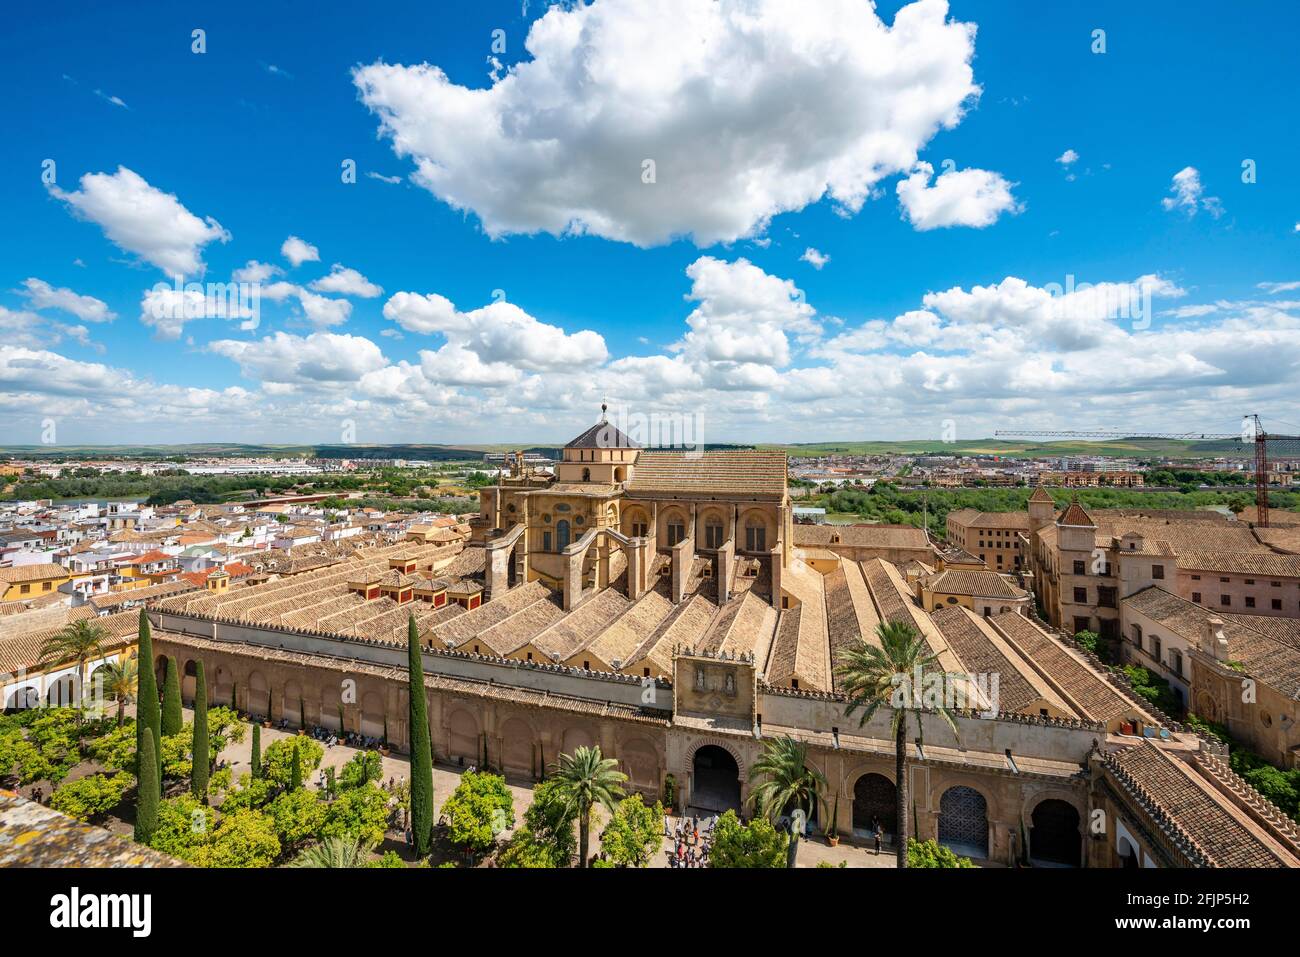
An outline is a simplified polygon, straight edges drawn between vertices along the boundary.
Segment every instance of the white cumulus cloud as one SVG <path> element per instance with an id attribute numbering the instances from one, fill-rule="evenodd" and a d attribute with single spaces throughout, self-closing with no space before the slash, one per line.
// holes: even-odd
<path id="1" fill-rule="evenodd" d="M 912 174 L 898 183 L 896 189 L 905 217 L 919 231 L 958 226 L 982 228 L 993 224 L 1003 212 L 1018 214 L 1023 208 L 1012 196 L 1012 184 L 995 172 L 971 168 L 944 172 L 930 185 L 933 169 L 929 163 L 919 162 Z"/>
<path id="2" fill-rule="evenodd" d="M 281 253 L 290 263 L 295 268 L 308 261 L 320 261 L 319 250 L 313 245 L 296 236 L 291 235 L 282 244 Z"/>
<path id="3" fill-rule="evenodd" d="M 214 241 L 228 242 L 230 234 L 212 217 L 199 218 L 183 206 L 176 196 L 157 189 L 132 170 L 119 166 L 116 173 L 89 173 L 81 177 L 79 190 L 70 193 L 51 185 L 50 193 L 68 204 L 77 215 L 99 225 L 108 239 L 125 251 L 134 254 L 167 273 L 185 276 L 202 275 L 205 269 L 201 256 L 202 247 Z"/>
<path id="4" fill-rule="evenodd" d="M 91 296 L 79 294 L 68 288 L 55 288 L 45 281 L 32 277 L 24 281 L 24 295 L 32 309 L 56 309 L 75 316 L 83 321 L 96 323 L 112 321 L 116 316 L 103 301 Z"/>
<path id="5" fill-rule="evenodd" d="M 335 263 L 332 267 L 329 275 L 315 280 L 309 284 L 314 291 L 368 298 L 375 298 L 381 295 L 383 288 L 371 282 L 357 270 Z"/>
<path id="6" fill-rule="evenodd" d="M 602 0 L 596 4 L 555 5 L 531 25 L 524 43 L 529 55 L 485 89 L 457 85 L 438 65 L 373 63 L 354 70 L 354 83 L 398 155 L 414 160 L 414 181 L 455 208 L 475 212 L 490 237 L 519 233 L 586 233 L 647 247 L 686 235 L 702 246 L 760 234 L 772 216 L 828 198 L 849 213 L 857 212 L 881 179 L 913 168 L 919 152 L 941 129 L 955 127 L 980 91 L 972 72 L 975 26 L 949 19 L 947 0 L 918 0 L 899 9 L 891 25 L 882 21 L 869 0 L 661 0 Z"/>

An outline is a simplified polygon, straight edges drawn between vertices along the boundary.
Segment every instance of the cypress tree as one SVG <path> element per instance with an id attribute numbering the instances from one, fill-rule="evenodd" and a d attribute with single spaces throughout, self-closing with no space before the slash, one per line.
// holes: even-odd
<path id="1" fill-rule="evenodd" d="M 210 743 L 208 725 L 206 679 L 204 663 L 198 660 L 196 668 L 192 753 L 192 771 L 191 782 L 193 795 L 202 802 L 206 802 L 210 767 Z"/>
<path id="2" fill-rule="evenodd" d="M 141 608 L 139 619 L 138 644 L 138 676 L 136 724 L 136 744 L 137 758 L 144 753 L 145 731 L 150 729 L 154 735 L 153 748 L 157 770 L 155 781 L 161 782 L 161 757 L 159 745 L 161 738 L 161 718 L 152 647 L 151 628 L 145 609 Z M 139 776 L 139 760 L 137 760 L 137 776 Z"/>
<path id="3" fill-rule="evenodd" d="M 290 791 L 295 791 L 302 787 L 302 772 L 300 750 L 296 738 L 294 740 L 291 763 Z"/>
<path id="4" fill-rule="evenodd" d="M 161 736 L 170 736 L 179 733 L 183 727 L 182 705 L 178 672 L 175 657 L 167 656 L 161 711 Z"/>
<path id="5" fill-rule="evenodd" d="M 139 754 L 139 765 L 140 771 L 138 776 L 136 817 L 134 836 L 137 842 L 147 844 L 151 839 L 157 826 L 158 807 L 160 798 L 160 782 L 153 729 L 146 729 L 142 737 L 142 748 Z"/>
<path id="6" fill-rule="evenodd" d="M 409 668 L 408 681 L 411 784 L 410 798 L 411 806 L 411 824 L 417 857 L 425 857 L 431 850 L 434 802 L 431 745 L 424 685 L 424 674 L 416 620 L 412 613 L 408 625 L 408 650 Z"/>
<path id="7" fill-rule="evenodd" d="M 256 723 L 252 724 L 251 765 L 251 774 L 253 779 L 257 779 L 261 777 L 261 756 L 260 725 Z"/>

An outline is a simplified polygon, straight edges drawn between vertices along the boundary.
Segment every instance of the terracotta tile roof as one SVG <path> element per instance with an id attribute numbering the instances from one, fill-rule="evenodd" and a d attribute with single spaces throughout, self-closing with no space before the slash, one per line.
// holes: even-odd
<path id="1" fill-rule="evenodd" d="M 660 590 L 649 590 L 623 615 L 597 636 L 586 649 L 593 658 L 609 668 L 616 669 L 633 653 L 646 636 L 651 635 L 675 608 L 673 604 Z"/>
<path id="2" fill-rule="evenodd" d="M 484 653 L 492 653 L 503 657 L 518 653 L 538 635 L 561 620 L 565 615 L 557 597 L 546 588 L 544 597 L 530 603 L 494 625 L 472 635 L 456 647 L 463 651 L 469 651 L 473 642 L 485 646 Z"/>
<path id="3" fill-rule="evenodd" d="M 783 498 L 786 492 L 787 456 L 782 452 L 744 451 L 705 451 L 701 453 L 644 451 L 639 454 L 628 489 L 628 494 L 634 498 L 639 494 L 656 493 L 696 494 L 701 493 L 730 494 L 777 499 Z"/>
<path id="4" fill-rule="evenodd" d="M 675 609 L 630 657 L 623 670 L 632 671 L 642 667 L 642 662 L 649 659 L 654 673 L 672 675 L 672 649 L 677 646 L 694 648 L 703 639 L 718 612 L 717 606 L 710 600 L 700 595 L 694 595 Z"/>
<path id="5" fill-rule="evenodd" d="M 1300 866 L 1300 857 L 1270 834 L 1244 810 L 1207 779 L 1196 765 L 1148 741 L 1137 746 L 1109 755 L 1103 761 L 1116 775 L 1117 780 L 1146 807 L 1166 815 L 1165 826 L 1173 829 L 1189 846 L 1193 857 L 1202 857 L 1201 866 L 1258 868 L 1263 867 Z"/>
<path id="6" fill-rule="evenodd" d="M 909 526 L 887 525 L 854 525 L 848 526 L 795 524 L 794 529 L 794 544 L 799 547 L 826 547 L 833 550 L 836 545 L 852 548 L 907 548 L 932 550 L 924 530 Z"/>
<path id="7" fill-rule="evenodd" d="M 872 642 L 880 619 L 858 565 L 846 562 L 826 577 L 825 585 L 828 635 L 834 690 L 840 690 L 840 679 L 833 671 L 841 664 L 845 652 L 858 645 L 859 641 Z"/>
<path id="8" fill-rule="evenodd" d="M 998 710 L 1022 712 L 1047 697 L 1022 674 L 1025 664 L 1009 659 L 981 629 L 973 614 L 958 605 L 932 613 L 931 617 L 950 647 L 962 662 L 966 672 L 975 675 L 999 675 L 999 693 Z"/>
<path id="9" fill-rule="evenodd" d="M 495 625 L 529 605 L 550 596 L 550 590 L 538 580 L 514 588 L 449 623 L 436 631 L 436 636 L 452 647 L 457 647 L 469 639 Z"/>
<path id="10" fill-rule="evenodd" d="M 149 602 L 192 591 L 202 582 L 196 583 L 181 576 L 179 580 L 166 582 L 141 588 L 130 589 L 91 596 L 88 602 L 100 611 L 111 609 L 126 603 Z"/>
<path id="11" fill-rule="evenodd" d="M 1028 597 L 1026 592 L 1008 583 L 1002 576 L 990 571 L 955 569 L 946 569 L 921 579 L 924 587 L 937 593 L 987 598 L 1018 600 Z"/>
<path id="12" fill-rule="evenodd" d="M 1228 653 L 1231 660 L 1240 664 L 1246 673 L 1273 688 L 1285 696 L 1300 699 L 1300 650 L 1263 632 L 1241 624 L 1239 617 L 1221 615 L 1155 586 L 1151 586 L 1123 599 L 1127 608 L 1136 611 L 1176 632 L 1194 647 L 1199 648 L 1210 617 L 1224 621 L 1224 635 L 1228 640 Z"/>
<path id="13" fill-rule="evenodd" d="M 131 560 L 133 564 L 147 564 L 171 560 L 174 557 L 158 549 L 153 549 L 135 557 Z"/>
<path id="14" fill-rule="evenodd" d="M 948 519 L 955 520 L 957 525 L 973 528 L 982 528 L 1028 530 L 1029 525 L 1027 512 L 1021 511 L 997 512 L 985 512 L 973 509 L 963 509 L 948 514 Z"/>
<path id="15" fill-rule="evenodd" d="M 1266 635 L 1276 640 L 1300 650 L 1300 619 L 1259 615 L 1223 614 L 1221 617 Z"/>
<path id="16" fill-rule="evenodd" d="M 809 570 L 801 573 L 795 568 L 783 577 L 783 588 L 800 600 L 793 633 L 787 628 L 780 629 L 775 637 L 764 674 L 769 684 L 788 685 L 797 680 L 801 690 L 831 691 L 833 683 L 830 670 L 829 640 L 825 588 L 825 581 L 819 573 Z"/>
<path id="17" fill-rule="evenodd" d="M 1087 527 L 1096 525 L 1088 513 L 1076 500 L 1068 506 L 1057 520 L 1058 524 L 1066 526 Z"/>
<path id="18" fill-rule="evenodd" d="M 1047 492 L 1045 488 L 1040 485 L 1035 488 L 1028 501 L 1038 503 L 1044 502 L 1054 504 L 1052 496 Z"/>
<path id="19" fill-rule="evenodd" d="M 564 663 L 606 627 L 633 604 L 622 594 L 613 588 L 606 588 L 584 599 L 579 607 L 536 636 L 532 641 L 535 647 L 556 662 Z"/>
<path id="20" fill-rule="evenodd" d="M 61 625 L 40 630 L 10 636 L 0 639 L 0 671 L 12 675 L 21 671 L 38 672 L 46 670 L 39 665 L 41 649 L 45 642 L 62 631 L 66 625 Z M 138 629 L 138 614 L 135 610 L 97 618 L 95 622 L 106 634 L 101 646 L 107 653 L 135 642 Z"/>
<path id="21" fill-rule="evenodd" d="M 776 609 L 752 592 L 747 592 L 732 600 L 715 621 L 702 646 L 715 654 L 754 655 L 754 661 L 762 667 L 776 633 Z M 728 610 L 732 606 L 736 606 L 736 613 L 723 622 Z"/>
<path id="22" fill-rule="evenodd" d="M 5 568 L 0 568 L 0 582 L 5 582 L 11 584 L 18 584 L 69 576 L 70 572 L 62 566 L 54 563 L 36 563 Z"/>
<path id="23" fill-rule="evenodd" d="M 1026 617 L 1011 612 L 992 617 L 991 622 L 1023 656 L 1039 668 L 1089 719 L 1113 726 L 1125 718 L 1141 715 L 1148 722 L 1155 723 L 1093 669 L 1079 653 L 1067 648 L 1059 639 L 1050 635 Z"/>
<path id="24" fill-rule="evenodd" d="M 1300 578 L 1300 555 L 1281 555 L 1268 552 L 1255 552 L 1245 553 L 1227 550 L 1184 550 L 1178 556 L 1179 569 L 1200 570 L 1280 578 Z"/>

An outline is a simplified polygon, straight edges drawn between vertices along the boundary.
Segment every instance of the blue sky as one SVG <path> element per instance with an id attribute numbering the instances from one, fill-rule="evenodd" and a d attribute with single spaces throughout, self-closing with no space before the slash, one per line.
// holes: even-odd
<path id="1" fill-rule="evenodd" d="M 0 428 L 7 443 L 245 441 L 370 441 L 452 442 L 561 440 L 592 420 L 603 397 L 621 411 L 703 416 L 708 440 L 787 441 L 989 435 L 994 429 L 1036 426 L 1232 430 L 1245 411 L 1286 419 L 1299 353 L 1300 214 L 1292 43 L 1300 24 L 1295 5 L 1258 3 L 1227 17 L 1212 3 L 972 3 L 883 3 L 831 0 L 820 6 L 675 0 L 657 7 L 612 0 L 566 9 L 487 1 L 473 4 L 224 4 L 199 14 L 168 4 L 46 6 L 14 12 L 0 41 L 7 148 L 0 156 Z M 144 297 L 181 261 L 190 281 L 224 283 L 250 262 L 264 264 L 258 323 L 213 314 L 161 323 Z M 281 248 L 294 235 L 320 256 L 293 267 Z M 1101 291 L 1053 296 L 1072 277 Z M 655 182 L 643 182 L 642 156 L 656 159 Z M 203 29 L 207 52 L 192 52 L 192 30 Z M 356 161 L 356 182 L 342 182 L 343 161 Z M 1243 182 L 1242 161 L 1254 160 L 1256 182 Z M 336 264 L 349 271 L 314 289 Z"/>

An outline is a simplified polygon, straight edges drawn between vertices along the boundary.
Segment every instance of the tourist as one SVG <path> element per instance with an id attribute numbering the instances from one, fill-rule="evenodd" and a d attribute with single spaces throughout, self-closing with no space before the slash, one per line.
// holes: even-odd
<path id="1" fill-rule="evenodd" d="M 874 832 L 874 842 L 875 854 L 879 855 L 881 852 L 883 840 L 883 829 L 879 822 L 877 821 Z"/>

